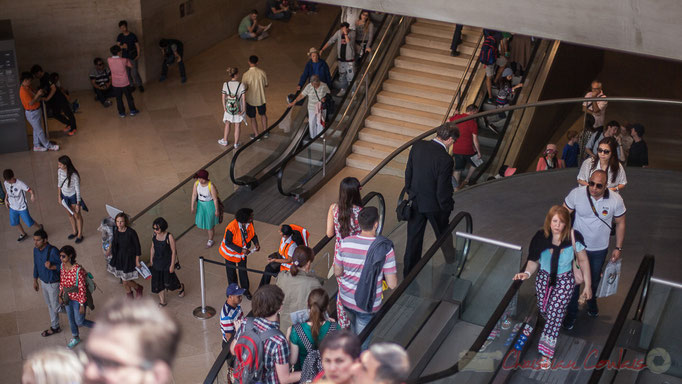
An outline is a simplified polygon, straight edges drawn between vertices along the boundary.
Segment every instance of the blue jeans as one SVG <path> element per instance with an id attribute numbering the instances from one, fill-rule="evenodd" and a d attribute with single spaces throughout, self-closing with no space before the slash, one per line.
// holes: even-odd
<path id="1" fill-rule="evenodd" d="M 608 248 L 597 251 L 586 251 L 590 266 L 592 291 L 592 299 L 588 300 L 587 302 L 589 310 L 595 312 L 598 310 L 595 296 L 601 277 L 602 269 L 608 252 Z M 578 301 L 580 293 L 580 286 L 576 285 L 571 300 L 568 305 L 567 310 L 566 319 L 572 321 L 576 318 L 578 310 Z"/>
<path id="2" fill-rule="evenodd" d="M 29 123 L 32 127 L 33 133 L 33 147 L 40 147 L 49 148 L 50 146 L 49 142 L 46 137 L 43 129 L 42 120 L 42 108 L 37 108 L 39 109 L 25 111 L 25 116 Z"/>
<path id="3" fill-rule="evenodd" d="M 348 319 L 350 322 L 351 330 L 354 334 L 358 335 L 364 330 L 367 325 L 372 319 L 374 317 L 374 313 L 370 313 L 360 312 L 350 309 L 344 306 L 344 310 L 346 311 Z M 363 351 L 367 349 L 369 345 L 369 336 L 363 343 L 362 346 Z"/>
<path id="4" fill-rule="evenodd" d="M 250 32 L 246 31 L 248 32 L 246 32 L 239 34 L 239 35 L 241 39 L 250 40 L 256 40 L 256 37 L 252 37 Z"/>
<path id="5" fill-rule="evenodd" d="M 267 12 L 267 17 L 274 20 L 289 20 L 291 17 L 291 13 L 290 11 L 286 11 L 278 13 L 272 13 L 269 9 Z"/>
<path id="6" fill-rule="evenodd" d="M 74 300 L 70 300 L 66 307 L 66 311 L 68 316 L 71 332 L 74 338 L 79 336 L 79 327 L 86 326 L 84 327 L 92 328 L 95 324 L 94 322 L 89 320 L 85 319 L 85 314 L 80 314 L 79 309 L 81 304 Z"/>

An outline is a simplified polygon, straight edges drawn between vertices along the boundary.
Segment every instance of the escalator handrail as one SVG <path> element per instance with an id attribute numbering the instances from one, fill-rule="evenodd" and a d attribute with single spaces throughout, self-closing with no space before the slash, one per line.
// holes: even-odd
<path id="1" fill-rule="evenodd" d="M 466 223 L 465 231 L 472 234 L 473 226 L 472 217 L 470 213 L 462 211 L 457 214 L 452 220 L 445 231 L 443 236 L 440 236 L 422 257 L 412 270 L 396 288 L 379 310 L 373 317 L 364 329 L 359 336 L 363 343 L 381 321 L 382 319 L 395 304 L 399 298 L 416 278 L 421 271 L 436 253 L 447 239 L 451 239 L 450 235 L 463 219 Z"/>
<path id="2" fill-rule="evenodd" d="M 290 112 L 293 107 L 288 107 L 275 123 L 271 124 L 267 129 L 257 135 L 254 139 L 250 140 L 239 148 L 237 150 L 234 155 L 230 164 L 230 172 L 229 172 L 231 181 L 236 185 L 244 186 L 250 183 L 244 182 L 235 177 L 234 172 L 236 161 L 239 156 L 244 150 L 263 138 L 267 134 L 281 123 Z M 332 22 L 328 32 L 320 46 L 320 50 L 329 39 L 338 27 L 341 20 L 341 12 L 340 10 L 333 24 Z M 296 97 L 300 92 L 299 90 L 295 93 Z"/>
<path id="3" fill-rule="evenodd" d="M 636 312 L 634 320 L 641 320 L 641 316 L 648 297 L 648 290 L 654 266 L 655 259 L 653 255 L 647 254 L 642 260 L 628 292 L 623 303 L 599 357 L 598 361 L 607 361 L 610 357 L 627 319 L 628 314 L 633 304 L 639 290 L 641 290 L 641 294 L 637 312 Z M 604 367 L 600 368 L 595 368 L 587 383 L 594 384 L 598 383 L 604 372 Z"/>
<path id="4" fill-rule="evenodd" d="M 682 100 L 631 97 L 614 97 L 592 98 L 584 98 L 568 98 L 554 99 L 535 102 L 528 104 L 513 105 L 501 108 L 476 113 L 453 121 L 457 124 L 487 116 L 520 109 L 535 107 L 541 107 L 565 104 L 580 103 L 594 101 L 646 103 L 677 106 L 682 106 Z M 438 126 L 417 136 L 400 146 L 389 155 L 365 176 L 361 182 L 361 185 L 365 185 L 391 161 L 405 150 L 410 147 L 416 142 L 436 133 Z"/>
<path id="5" fill-rule="evenodd" d="M 481 33 L 472 54 L 468 61 L 467 65 L 459 81 L 456 91 L 453 96 L 447 111 L 443 119 L 442 123 L 445 123 L 451 114 L 453 109 L 457 110 L 460 108 L 462 101 L 462 96 L 460 96 L 466 92 L 462 92 L 462 86 L 468 72 L 471 67 L 472 63 L 474 63 L 474 67 L 473 67 L 466 86 L 465 85 L 465 90 L 468 89 L 473 79 L 473 75 L 476 71 L 481 60 L 474 60 L 483 40 L 483 33 Z M 456 108 L 455 105 L 455 101 L 460 94 Z"/>
<path id="6" fill-rule="evenodd" d="M 351 98 L 346 105 L 341 118 L 337 121 L 337 117 L 341 111 L 336 109 L 334 116 L 330 120 L 332 123 L 327 124 L 321 132 L 304 145 L 302 145 L 283 160 L 277 171 L 277 185 L 279 193 L 285 196 L 295 196 L 292 192 L 285 191 L 282 183 L 284 170 L 289 162 L 291 161 L 303 151 L 315 143 L 320 138 L 324 137 L 325 133 L 335 124 L 341 124 L 344 120 L 354 100 L 358 93 L 360 88 L 357 84 L 361 84 L 367 76 L 377 54 L 387 35 L 391 25 L 397 16 L 392 14 L 389 23 L 384 32 L 377 46 L 373 48 L 371 57 L 367 59 L 368 55 L 363 58 L 363 63 L 368 59 L 369 61 L 362 76 L 355 76 L 352 82 L 348 85 L 348 90 L 356 89 L 352 93 Z M 341 106 L 345 104 L 351 92 L 347 92 L 339 105 Z M 397 21 L 397 25 L 401 24 L 407 18 L 404 16 L 399 16 L 401 18 Z M 386 22 L 385 18 L 379 29 L 383 28 Z M 331 159 L 333 153 L 328 157 Z"/>

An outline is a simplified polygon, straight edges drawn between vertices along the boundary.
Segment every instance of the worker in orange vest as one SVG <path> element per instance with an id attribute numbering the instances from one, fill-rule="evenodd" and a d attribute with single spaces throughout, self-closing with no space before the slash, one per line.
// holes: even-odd
<path id="1" fill-rule="evenodd" d="M 292 224 L 285 224 L 280 227 L 281 240 L 278 251 L 268 256 L 268 263 L 263 271 L 277 275 L 281 271 L 286 271 L 290 270 L 294 250 L 299 246 L 303 245 L 308 246 L 309 232 L 304 228 L 298 225 Z M 270 283 L 271 275 L 264 274 L 261 279 L 259 287 Z"/>
<path id="2" fill-rule="evenodd" d="M 226 272 L 228 284 L 238 283 L 240 287 L 245 289 L 244 296 L 250 301 L 252 296 L 249 290 L 249 285 L 248 274 L 245 268 L 247 267 L 247 257 L 250 253 L 259 251 L 260 247 L 253 223 L 254 214 L 252 209 L 248 208 L 241 208 L 236 212 L 234 220 L 227 225 L 224 237 L 219 248 L 219 252 L 226 261 Z M 236 267 L 244 268 L 237 271 Z M 252 241 L 255 247 L 251 249 Z M 239 283 L 237 280 L 237 275 L 239 275 Z"/>

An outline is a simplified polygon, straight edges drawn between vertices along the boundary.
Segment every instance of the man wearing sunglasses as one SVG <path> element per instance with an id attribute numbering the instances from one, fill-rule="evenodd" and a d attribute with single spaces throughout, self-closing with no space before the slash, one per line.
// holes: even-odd
<path id="1" fill-rule="evenodd" d="M 588 257 L 590 264 L 593 298 L 587 301 L 589 317 L 597 317 L 599 313 L 595 295 L 600 281 L 602 270 L 608 251 L 610 239 L 611 226 L 615 225 L 616 245 L 611 255 L 610 261 L 614 262 L 620 259 L 622 254 L 625 231 L 625 217 L 626 209 L 622 197 L 617 193 L 612 193 L 606 188 L 607 182 L 607 174 L 602 170 L 597 170 L 591 176 L 587 186 L 580 186 L 572 190 L 565 199 L 564 206 L 571 212 L 575 212 L 575 220 L 573 228 L 583 234 Z M 576 286 L 563 323 L 564 329 L 573 329 L 578 309 L 579 286 Z"/>

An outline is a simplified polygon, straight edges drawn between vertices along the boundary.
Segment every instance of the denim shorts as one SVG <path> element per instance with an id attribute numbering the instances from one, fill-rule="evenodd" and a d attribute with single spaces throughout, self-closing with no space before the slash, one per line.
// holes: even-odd
<path id="1" fill-rule="evenodd" d="M 34 221 L 30 215 L 28 208 L 24 210 L 18 211 L 11 208 L 9 209 L 10 217 L 10 226 L 16 226 L 20 224 L 20 219 L 29 227 L 34 226 Z"/>

